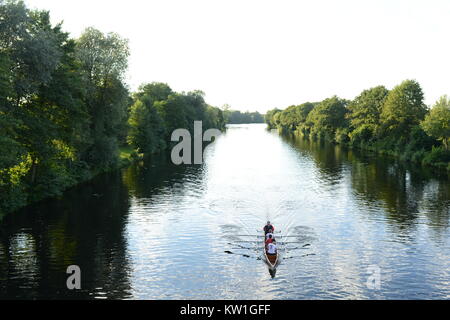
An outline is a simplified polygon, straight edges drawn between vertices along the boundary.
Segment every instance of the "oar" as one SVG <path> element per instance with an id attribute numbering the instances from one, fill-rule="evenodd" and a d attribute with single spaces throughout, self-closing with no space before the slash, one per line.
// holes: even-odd
<path id="1" fill-rule="evenodd" d="M 235 253 L 231 251 L 227 250 L 223 251 L 228 254 L 237 254 L 247 258 L 254 258 L 256 257 L 249 256 L 251 255 L 243 254 Z M 257 257 L 256 258 L 258 260 L 261 258 Z"/>
<path id="2" fill-rule="evenodd" d="M 241 236 L 256 237 L 260 237 L 262 238 L 266 236 L 262 235 L 232 235 L 235 236 Z M 286 237 L 290 237 L 297 238 L 301 236 L 299 236 L 279 236 L 284 238 Z"/>
<path id="3" fill-rule="evenodd" d="M 308 256 L 317 255 L 314 253 L 308 253 L 310 254 L 306 254 L 299 256 L 294 256 L 284 257 L 282 258 L 283 260 L 295 258 L 299 258 Z"/>
<path id="4" fill-rule="evenodd" d="M 256 229 L 257 232 L 262 232 L 265 231 L 261 229 L 261 230 Z M 272 232 L 274 233 L 281 233 L 281 230 L 277 231 Z"/>

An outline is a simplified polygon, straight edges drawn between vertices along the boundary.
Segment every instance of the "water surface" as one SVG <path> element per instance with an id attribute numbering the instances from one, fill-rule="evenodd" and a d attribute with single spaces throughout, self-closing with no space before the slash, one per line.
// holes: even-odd
<path id="1" fill-rule="evenodd" d="M 204 165 L 176 166 L 163 156 L 97 178 L 68 192 L 60 199 L 49 200 L 7 216 L 0 225 L 0 298 L 169 299 L 450 299 L 450 186 L 448 177 L 387 158 L 363 154 L 331 145 L 310 142 L 299 138 L 287 138 L 266 130 L 264 125 L 231 125 L 226 133 L 206 149 Z M 257 238 L 240 236 L 254 234 L 268 219 L 293 243 L 285 245 L 284 257 L 273 278 L 262 260 L 260 247 L 249 241 Z M 71 291 L 66 288 L 66 267 L 73 264 L 79 265 L 82 272 L 82 290 Z M 368 268 L 380 270 L 380 288 L 370 288 Z"/>

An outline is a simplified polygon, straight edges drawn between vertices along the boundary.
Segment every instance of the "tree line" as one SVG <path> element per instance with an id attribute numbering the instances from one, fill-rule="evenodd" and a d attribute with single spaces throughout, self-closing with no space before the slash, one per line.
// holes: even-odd
<path id="1" fill-rule="evenodd" d="M 444 95 L 430 108 L 425 105 L 423 92 L 419 83 L 414 80 L 406 80 L 389 91 L 383 86 L 379 86 L 362 91 L 354 100 L 348 100 L 333 96 L 322 101 L 313 103 L 307 102 L 300 105 L 293 105 L 283 110 L 273 109 L 267 112 L 265 120 L 269 128 L 278 129 L 283 132 L 292 132 L 311 139 L 333 142 L 390 155 L 398 156 L 404 160 L 444 168 L 450 171 L 450 99 Z"/>
<path id="2" fill-rule="evenodd" d="M 26 204 L 46 197 L 59 195 L 66 189 L 97 174 L 121 166 L 121 154 L 152 154 L 165 151 L 169 146 L 171 132 L 176 128 L 192 129 L 194 120 L 203 120 L 203 128 L 225 129 L 225 119 L 221 109 L 206 104 L 202 91 L 176 93 L 165 83 L 150 83 L 141 85 L 137 92 L 131 93 L 124 80 L 130 54 L 127 40 L 114 33 L 103 33 L 93 28 L 87 28 L 78 39 L 70 38 L 68 33 L 63 31 L 61 23 L 54 26 L 50 23 L 50 15 L 48 11 L 28 9 L 23 1 L 9 0 L 0 0 L 0 150 L 0 214 L 12 211 Z"/>
<path id="3" fill-rule="evenodd" d="M 238 110 L 232 110 L 226 107 L 225 106 L 224 115 L 227 123 L 232 124 L 237 124 L 260 123 L 264 123 L 264 115 L 263 115 L 256 111 L 254 112 L 242 112 Z"/>

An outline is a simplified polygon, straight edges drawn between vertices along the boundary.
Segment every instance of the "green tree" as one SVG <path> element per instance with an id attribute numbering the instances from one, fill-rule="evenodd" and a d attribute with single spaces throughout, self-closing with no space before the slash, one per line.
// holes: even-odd
<path id="1" fill-rule="evenodd" d="M 193 91 L 186 93 L 182 93 L 181 98 L 186 119 L 187 125 L 187 129 L 193 132 L 194 121 L 200 121 L 204 122 L 204 127 L 207 122 L 207 105 L 204 99 L 204 92 L 199 90 L 195 90 L 197 91 Z"/>
<path id="2" fill-rule="evenodd" d="M 225 128 L 225 122 L 223 114 L 220 109 L 207 105 L 204 99 L 204 93 L 198 90 L 185 93 L 179 93 L 173 92 L 167 84 L 154 82 L 147 84 L 141 85 L 136 93 L 133 94 L 135 101 L 131 108 L 129 122 L 129 127 L 128 142 L 141 153 L 149 154 L 161 151 L 169 145 L 172 132 L 176 129 L 183 128 L 190 130 L 193 134 L 194 121 L 203 121 L 203 129 L 214 128 L 222 130 Z"/>
<path id="3" fill-rule="evenodd" d="M 173 92 L 171 88 L 165 83 L 155 82 L 150 83 L 142 84 L 134 95 L 135 100 L 139 99 L 143 99 L 145 96 L 145 99 L 150 99 L 151 103 L 158 101 L 163 101 L 167 99 Z"/>
<path id="4" fill-rule="evenodd" d="M 332 97 L 324 100 L 314 107 L 310 113 L 308 114 L 307 121 L 312 124 L 314 132 L 322 137 L 322 136 L 328 139 L 333 139 L 337 128 L 344 128 L 348 126 L 348 122 L 346 119 L 346 114 L 348 113 L 348 109 L 346 107 L 349 101 L 342 99 L 338 98 L 336 95 Z"/>
<path id="5" fill-rule="evenodd" d="M 264 116 L 262 115 L 258 112 L 257 111 L 253 112 L 242 112 L 238 110 L 231 110 L 229 107 L 224 111 L 227 123 L 233 124 L 254 123 L 264 123 Z"/>
<path id="6" fill-rule="evenodd" d="M 426 107 L 423 101 L 423 93 L 419 83 L 413 80 L 406 80 L 390 91 L 383 106 L 380 118 L 380 122 L 382 127 L 382 134 L 395 135 L 406 137 L 408 136 L 413 126 L 418 125 L 425 115 L 427 111 Z"/>
<path id="7" fill-rule="evenodd" d="M 129 52 L 127 40 L 114 33 L 104 34 L 93 28 L 87 28 L 76 42 L 76 52 L 87 80 L 87 92 L 85 101 L 90 121 L 90 128 L 89 132 L 90 144 L 83 155 L 83 159 L 93 167 L 102 170 L 115 166 L 117 162 L 118 142 L 123 127 L 127 120 L 128 98 L 128 91 L 122 80 L 127 67 Z"/>
<path id="8" fill-rule="evenodd" d="M 292 131 L 296 129 L 303 124 L 306 120 L 308 115 L 314 107 L 313 103 L 308 102 L 300 105 L 293 105 L 282 111 L 279 117 L 280 126 L 286 130 Z"/>
<path id="9" fill-rule="evenodd" d="M 216 107 L 215 107 L 208 105 L 206 110 L 205 123 L 203 127 L 204 129 L 215 128 L 219 129 L 220 130 L 224 130 L 226 125 L 225 119 L 222 110 Z"/>
<path id="10" fill-rule="evenodd" d="M 277 125 L 275 119 L 275 115 L 283 111 L 277 108 L 276 108 L 266 112 L 265 119 L 265 121 L 270 129 L 272 129 L 276 128 Z"/>
<path id="11" fill-rule="evenodd" d="M 51 74 L 56 68 L 60 60 L 62 53 L 58 45 L 58 38 L 49 21 L 49 13 L 46 11 L 34 11 L 27 9 L 23 1 L 0 1 L 0 49 L 3 53 L 7 54 L 11 62 L 12 82 L 13 88 L 15 92 L 14 101 L 14 106 L 19 106 L 27 101 L 39 88 L 43 84 L 48 83 L 51 79 Z"/>
<path id="12" fill-rule="evenodd" d="M 25 151 L 17 141 L 17 130 L 20 124 L 19 120 L 14 117 L 12 113 L 12 108 L 10 102 L 10 98 L 14 95 L 10 77 L 10 62 L 6 54 L 0 51 L 0 147 L 2 151 L 0 154 L 0 169 L 7 168 L 17 165 L 20 160 L 20 155 L 23 155 Z"/>
<path id="13" fill-rule="evenodd" d="M 84 120 L 82 112 L 83 105 L 78 98 L 84 86 L 76 84 L 75 78 L 82 79 L 73 55 L 74 44 L 68 38 L 67 34 L 61 31 L 61 25 L 52 26 L 48 11 L 28 10 L 22 1 L 0 1 L 0 66 L 1 70 L 0 89 L 1 100 L 0 111 L 0 145 L 4 153 L 9 153 L 0 159 L 0 177 L 2 188 L 1 194 L 7 196 L 0 209 L 13 210 L 28 200 L 32 200 L 60 193 L 63 188 L 74 181 L 68 171 L 67 160 L 71 161 L 75 159 L 72 145 L 76 139 L 76 127 L 75 122 L 81 125 Z"/>
<path id="14" fill-rule="evenodd" d="M 160 116 L 162 117 L 166 131 L 165 141 L 170 141 L 170 137 L 172 132 L 176 129 L 181 128 L 190 128 L 187 118 L 186 113 L 185 104 L 185 100 L 183 95 L 178 93 L 174 93 L 169 96 L 167 100 L 154 102 L 154 105 Z"/>
<path id="15" fill-rule="evenodd" d="M 384 86 L 378 86 L 373 88 L 365 90 L 350 103 L 348 107 L 349 111 L 348 117 L 350 121 L 351 126 L 356 129 L 362 125 L 367 125 L 371 127 L 376 128 L 379 124 L 383 105 L 389 92 Z"/>
<path id="16" fill-rule="evenodd" d="M 380 123 L 380 118 L 381 112 L 389 91 L 383 86 L 378 86 L 373 88 L 365 90 L 350 103 L 348 107 L 350 112 L 347 115 L 350 121 L 350 129 L 349 136 L 352 143 L 358 143 L 370 140 L 374 135 L 377 130 Z"/>
<path id="17" fill-rule="evenodd" d="M 158 153 L 164 149 L 166 145 L 164 139 L 165 135 L 163 122 L 161 118 L 153 105 L 151 104 L 149 99 L 144 99 L 142 100 L 138 100 L 133 104 L 128 122 L 130 127 L 127 142 L 141 153 L 150 154 Z"/>
<path id="18" fill-rule="evenodd" d="M 439 99 L 430 111 L 425 117 L 425 119 L 421 122 L 421 126 L 426 133 L 430 136 L 434 137 L 442 142 L 446 150 L 449 150 L 450 132 L 450 99 L 445 95 Z"/>

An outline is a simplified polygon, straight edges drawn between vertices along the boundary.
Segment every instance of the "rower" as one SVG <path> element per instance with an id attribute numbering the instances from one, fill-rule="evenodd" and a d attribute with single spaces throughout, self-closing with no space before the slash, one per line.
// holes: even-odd
<path id="1" fill-rule="evenodd" d="M 269 239 L 274 239 L 274 233 L 273 235 L 272 230 L 271 230 L 267 233 L 266 234 L 266 241 Z"/>
<path id="2" fill-rule="evenodd" d="M 267 236 L 265 243 L 267 246 L 268 244 L 273 242 L 275 240 L 273 236 L 273 234 L 269 233 L 267 234 L 268 238 Z"/>
<path id="3" fill-rule="evenodd" d="M 267 254 L 270 255 L 276 255 L 277 251 L 277 247 L 274 239 L 273 242 L 269 243 L 267 246 Z"/>
<path id="4" fill-rule="evenodd" d="M 272 226 L 269 220 L 268 222 L 267 220 L 267 224 L 264 226 L 264 230 L 265 234 L 269 233 L 271 230 L 273 233 L 274 229 L 273 224 Z"/>

